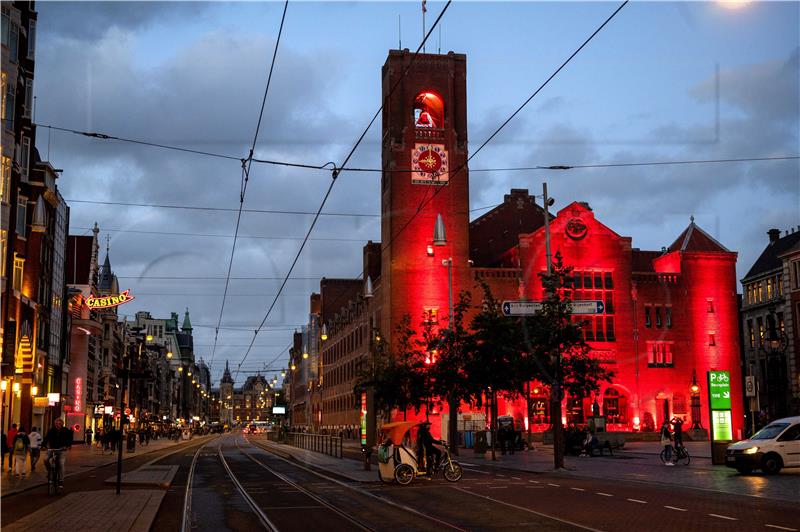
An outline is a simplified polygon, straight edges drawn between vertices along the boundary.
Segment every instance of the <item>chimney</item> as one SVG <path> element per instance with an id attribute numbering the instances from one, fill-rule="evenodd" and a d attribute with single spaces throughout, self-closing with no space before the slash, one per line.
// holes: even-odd
<path id="1" fill-rule="evenodd" d="M 768 236 L 769 234 L 769 239 L 770 243 L 773 243 L 780 239 L 780 230 L 774 228 L 769 230 L 767 232 Z"/>

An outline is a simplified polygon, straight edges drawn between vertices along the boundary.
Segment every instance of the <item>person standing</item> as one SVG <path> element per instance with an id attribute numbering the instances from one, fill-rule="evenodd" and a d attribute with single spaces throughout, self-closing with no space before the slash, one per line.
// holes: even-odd
<path id="1" fill-rule="evenodd" d="M 664 448 L 665 460 L 665 465 L 670 466 L 674 466 L 674 463 L 672 461 L 672 443 L 670 429 L 670 422 L 665 420 L 662 425 L 660 434 L 661 440 L 661 444 Z"/>
<path id="2" fill-rule="evenodd" d="M 13 457 L 13 445 L 14 439 L 18 431 L 17 428 L 17 424 L 13 423 L 10 428 L 6 437 L 6 443 L 8 447 L 9 451 L 8 453 L 9 457 L 8 462 L 8 469 L 10 473 L 12 471 Z"/>
<path id="3" fill-rule="evenodd" d="M 671 420 L 674 432 L 674 440 L 676 449 L 683 446 L 682 435 L 682 430 L 683 420 L 676 416 Z"/>
<path id="4" fill-rule="evenodd" d="M 30 445 L 31 467 L 31 472 L 32 474 L 35 470 L 36 465 L 40 457 L 41 446 L 42 440 L 42 436 L 38 431 L 37 427 L 32 427 L 31 431 L 29 434 Z"/>
<path id="5" fill-rule="evenodd" d="M 93 432 L 90 426 L 86 429 L 85 436 L 85 441 L 87 445 L 87 446 L 91 446 L 92 442 L 92 436 Z"/>
<path id="6" fill-rule="evenodd" d="M 19 429 L 15 435 L 14 442 L 12 446 L 12 453 L 14 456 L 14 473 L 15 475 L 24 479 L 26 475 L 26 471 L 27 455 L 29 454 L 30 442 L 28 435 L 24 432 L 24 427 L 20 425 Z"/>

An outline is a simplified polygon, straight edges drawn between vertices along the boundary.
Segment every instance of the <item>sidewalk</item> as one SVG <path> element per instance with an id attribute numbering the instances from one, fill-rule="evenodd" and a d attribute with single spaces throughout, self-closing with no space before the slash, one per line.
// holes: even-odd
<path id="1" fill-rule="evenodd" d="M 336 458 L 323 454 L 267 440 L 265 436 L 250 436 L 251 441 L 267 448 L 279 455 L 291 460 L 328 472 L 355 482 L 378 482 L 377 466 L 372 465 L 372 471 L 364 471 L 362 462 L 346 458 Z"/>
<path id="2" fill-rule="evenodd" d="M 101 449 L 83 444 L 75 444 L 67 455 L 65 476 L 68 477 L 92 469 L 116 463 L 117 459 L 117 453 L 103 453 Z M 46 471 L 43 461 L 45 457 L 44 451 L 37 464 L 35 472 L 31 473 L 30 469 L 31 465 L 29 456 L 27 462 L 27 475 L 26 479 L 20 479 L 12 475 L 7 468 L 7 456 L 3 464 L 2 475 L 0 475 L 0 496 L 4 497 L 47 484 L 47 477 Z M 184 440 L 176 441 L 164 439 L 151 440 L 149 445 L 139 446 L 137 441 L 136 452 L 128 452 L 123 445 L 123 460 L 143 455 L 162 449 L 179 445 Z"/>

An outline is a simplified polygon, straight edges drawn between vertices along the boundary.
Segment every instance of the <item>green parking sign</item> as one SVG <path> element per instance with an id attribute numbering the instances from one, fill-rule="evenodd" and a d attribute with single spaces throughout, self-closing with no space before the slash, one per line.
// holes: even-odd
<path id="1" fill-rule="evenodd" d="M 708 388 L 710 399 L 710 406 L 711 410 L 731 410 L 731 392 L 730 373 L 727 371 L 708 371 Z"/>

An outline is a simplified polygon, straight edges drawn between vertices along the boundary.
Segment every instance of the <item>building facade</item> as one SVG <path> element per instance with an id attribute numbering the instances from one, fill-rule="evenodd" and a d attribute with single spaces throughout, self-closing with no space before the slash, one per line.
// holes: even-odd
<path id="1" fill-rule="evenodd" d="M 800 350 L 800 341 L 798 337 L 798 320 L 800 316 L 800 227 L 796 232 L 793 228 L 782 236 L 780 230 L 771 228 L 768 232 L 769 239 L 766 247 L 741 281 L 744 289 L 742 301 L 741 322 L 744 339 L 744 372 L 748 381 L 747 392 L 749 396 L 747 407 L 751 430 L 761 426 L 765 421 L 800 414 L 800 371 L 797 355 Z"/>
<path id="2" fill-rule="evenodd" d="M 319 405 L 312 426 L 358 424 L 361 409 L 353 393 L 359 367 L 376 341 L 392 342 L 393 330 L 406 314 L 415 324 L 426 313 L 439 323 L 447 323 L 449 283 L 454 295 L 465 289 L 479 298 L 481 282 L 487 283 L 498 300 L 541 300 L 545 296 L 538 275 L 546 270 L 544 210 L 526 190 L 513 189 L 500 205 L 469 223 L 469 174 L 467 169 L 466 56 L 452 53 L 444 55 L 421 54 L 412 65 L 410 51 L 392 51 L 383 68 L 383 124 L 381 206 L 382 243 L 370 243 L 364 248 L 363 275 L 359 280 L 324 280 L 321 284 L 317 339 L 324 324 L 327 337 L 321 348 Z M 596 403 L 612 429 L 654 431 L 662 421 L 677 415 L 698 429 L 708 429 L 709 404 L 706 380 L 709 370 L 728 370 L 733 383 L 741 380 L 735 263 L 737 256 L 691 221 L 671 244 L 658 251 L 644 251 L 633 247 L 631 238 L 619 235 L 596 218 L 588 203 L 575 201 L 551 215 L 552 254 L 561 253 L 566 264 L 574 268 L 574 300 L 603 301 L 604 311 L 585 320 L 584 334 L 594 356 L 616 373 L 614 380 L 591 397 L 565 397 L 563 422 L 584 422 Z M 536 430 L 545 430 L 549 424 L 548 386 L 534 382 L 529 397 L 501 402 L 498 412 Z M 741 437 L 743 414 L 741 391 L 734 386 L 731 417 L 733 437 Z M 428 412 L 437 434 L 447 425 L 447 409 Z M 459 414 L 459 428 L 483 415 L 463 404 Z"/>

